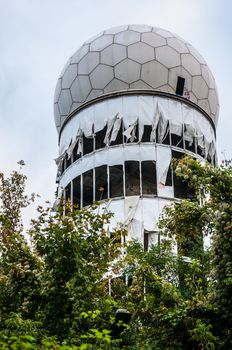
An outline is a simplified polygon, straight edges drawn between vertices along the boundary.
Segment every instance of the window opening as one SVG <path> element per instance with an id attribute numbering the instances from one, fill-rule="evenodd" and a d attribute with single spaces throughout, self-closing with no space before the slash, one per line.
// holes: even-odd
<path id="1" fill-rule="evenodd" d="M 72 161 L 72 158 L 71 160 L 72 156 L 71 155 L 70 159 L 66 153 L 66 168 L 67 168 L 71 165 Z"/>
<path id="2" fill-rule="evenodd" d="M 110 198 L 119 197 L 123 196 L 123 167 L 124 166 L 120 165 L 109 166 L 110 184 Z"/>
<path id="3" fill-rule="evenodd" d="M 77 153 L 79 150 L 78 151 L 79 146 L 79 142 L 83 143 L 82 142 L 82 139 L 80 139 L 76 144 L 73 151 L 73 161 L 74 163 L 77 159 L 81 158 L 81 153 L 77 154 Z"/>
<path id="4" fill-rule="evenodd" d="M 170 163 L 168 170 L 166 178 L 165 186 L 171 186 L 173 185 L 172 180 L 172 166 Z"/>
<path id="5" fill-rule="evenodd" d="M 183 149 L 184 148 L 183 137 L 183 131 L 181 135 L 181 136 L 171 133 L 171 145 L 177 147 L 179 147 Z"/>
<path id="6" fill-rule="evenodd" d="M 93 152 L 93 137 L 85 137 L 83 134 L 83 155 L 89 154 L 89 153 Z"/>
<path id="7" fill-rule="evenodd" d="M 144 250 L 145 252 L 148 251 L 149 241 L 149 232 L 145 230 L 144 233 L 144 242 L 143 247 L 144 245 Z"/>
<path id="8" fill-rule="evenodd" d="M 73 180 L 73 204 L 78 206 L 80 209 L 81 200 L 81 196 L 80 179 L 81 177 L 79 176 L 77 177 Z"/>
<path id="9" fill-rule="evenodd" d="M 140 179 L 139 162 L 137 161 L 126 161 L 125 164 L 125 180 L 126 196 L 129 196 L 140 195 Z"/>
<path id="10" fill-rule="evenodd" d="M 142 161 L 141 164 L 142 184 L 142 194 L 155 195 L 157 195 L 157 191 L 156 174 L 156 162 L 154 161 Z"/>
<path id="11" fill-rule="evenodd" d="M 98 201 L 102 200 L 103 199 L 107 199 L 108 197 L 108 192 L 107 173 L 107 165 L 102 165 L 104 166 L 96 167 L 95 170 L 95 200 Z"/>
<path id="12" fill-rule="evenodd" d="M 185 78 L 178 76 L 177 81 L 176 90 L 176 94 L 180 96 L 184 96 L 183 95 L 184 90 Z"/>
<path id="13" fill-rule="evenodd" d="M 104 141 L 107 129 L 107 127 L 106 125 L 103 129 L 95 133 L 95 150 L 103 148 L 105 148 L 106 145 L 105 145 Z"/>
<path id="14" fill-rule="evenodd" d="M 71 200 L 71 181 L 65 188 L 65 200 Z"/>
<path id="15" fill-rule="evenodd" d="M 142 134 L 141 142 L 151 142 L 150 138 L 151 136 L 152 129 L 152 125 L 144 125 L 143 136 Z"/>
<path id="16" fill-rule="evenodd" d="M 189 198 L 189 199 L 193 198 L 194 194 L 194 192 L 192 188 L 189 188 L 188 183 L 188 182 L 183 180 L 176 176 L 175 171 L 173 171 L 174 192 L 174 197 L 177 198 Z M 177 160 L 181 159 L 184 155 L 184 154 L 180 152 L 172 151 L 172 157 Z"/>
<path id="17" fill-rule="evenodd" d="M 124 138 L 124 143 L 137 143 L 139 139 L 139 135 L 138 124 L 137 122 L 136 125 L 134 129 L 131 134 L 132 138 L 134 134 L 134 140 L 130 139 L 128 139 L 125 135 Z"/>
<path id="18" fill-rule="evenodd" d="M 93 203 L 93 170 L 90 170 L 83 173 L 83 207 L 89 205 Z"/>

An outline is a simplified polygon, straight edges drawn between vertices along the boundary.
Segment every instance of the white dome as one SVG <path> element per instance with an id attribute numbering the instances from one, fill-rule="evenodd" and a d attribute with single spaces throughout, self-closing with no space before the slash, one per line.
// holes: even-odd
<path id="1" fill-rule="evenodd" d="M 67 62 L 58 80 L 55 92 L 54 105 L 55 120 L 58 131 L 68 116 L 84 103 L 102 95 L 115 92 L 137 90 L 148 90 L 165 92 L 176 95 L 177 76 L 185 79 L 184 92 L 183 96 L 202 108 L 216 125 L 217 123 L 219 107 L 217 90 L 214 78 L 204 59 L 192 46 L 179 37 L 165 30 L 155 27 L 144 25 L 126 25 L 107 30 L 85 42 Z"/>

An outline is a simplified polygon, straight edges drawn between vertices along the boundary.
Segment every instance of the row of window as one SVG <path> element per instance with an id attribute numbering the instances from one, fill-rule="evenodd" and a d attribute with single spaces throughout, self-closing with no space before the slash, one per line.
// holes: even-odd
<path id="1" fill-rule="evenodd" d="M 104 140 L 107 129 L 106 125 L 100 132 L 96 132 L 94 136 L 86 138 L 83 134 L 81 141 L 81 148 L 78 143 L 74 149 L 70 158 L 66 155 L 62 165 L 61 173 L 73 163 L 84 155 L 88 154 L 96 150 L 106 147 Z M 162 140 L 160 140 L 159 135 L 159 124 L 156 130 L 156 139 L 160 141 L 160 143 L 177 147 L 190 151 L 199 155 L 204 158 L 205 156 L 203 149 L 197 145 L 196 139 L 194 136 L 192 144 L 184 139 L 184 129 L 181 137 L 171 133 L 170 132 L 169 124 L 168 124 Z M 124 129 L 121 124 L 121 127 L 116 138 L 116 140 L 110 143 L 110 146 L 117 145 L 130 142 L 123 134 Z M 152 130 L 152 125 L 144 125 L 144 129 L 142 137 L 140 142 L 150 142 L 150 138 Z M 139 137 L 138 124 L 135 130 L 135 138 L 133 142 L 137 144 Z M 208 153 L 207 160 L 211 163 L 215 162 Z M 76 153 L 79 152 L 79 154 Z"/>
<path id="2" fill-rule="evenodd" d="M 83 207 L 91 204 L 95 201 L 99 201 L 105 199 L 125 196 L 146 195 L 157 196 L 156 163 L 155 161 L 125 161 L 124 165 L 117 165 L 111 166 L 103 165 L 87 171 L 74 179 L 72 181 L 65 189 L 65 198 L 71 199 L 73 203 L 81 207 Z M 174 186 L 174 197 L 179 198 L 186 198 L 187 196 L 191 196 L 191 192 L 186 183 L 179 179 L 172 170 L 172 167 L 170 163 L 165 186 Z M 173 151 L 172 156 L 178 159 L 184 154 L 182 153 Z"/>

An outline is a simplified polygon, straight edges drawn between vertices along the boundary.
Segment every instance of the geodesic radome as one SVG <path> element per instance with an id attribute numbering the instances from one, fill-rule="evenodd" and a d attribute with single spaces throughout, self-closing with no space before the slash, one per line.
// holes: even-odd
<path id="1" fill-rule="evenodd" d="M 168 31 L 155 27 L 143 25 L 126 25 L 106 30 L 83 44 L 67 62 L 58 80 L 55 92 L 54 105 L 55 122 L 59 131 L 69 114 L 84 103 L 107 93 L 134 90 L 150 90 L 166 92 L 172 94 L 176 94 L 177 78 L 181 77 L 185 79 L 184 91 L 183 96 L 199 106 L 211 117 L 212 121 L 217 125 L 219 106 L 216 85 L 213 76 L 204 59 L 192 46 L 182 39 Z"/>

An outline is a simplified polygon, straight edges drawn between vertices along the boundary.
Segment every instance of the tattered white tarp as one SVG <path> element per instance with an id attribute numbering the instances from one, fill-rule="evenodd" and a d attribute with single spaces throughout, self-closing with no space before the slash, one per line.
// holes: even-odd
<path id="1" fill-rule="evenodd" d="M 163 142 L 168 124 L 172 133 L 181 136 L 183 131 L 185 133 L 184 137 L 191 143 L 194 136 L 200 148 L 205 149 L 206 154 L 216 148 L 210 145 L 215 143 L 215 137 L 213 129 L 206 117 L 197 110 L 183 102 L 169 98 L 165 98 L 157 96 L 144 96 L 135 95 L 131 96 L 121 96 L 98 102 L 82 110 L 72 117 L 64 127 L 61 133 L 59 155 L 64 154 L 76 139 L 78 129 L 87 137 L 93 136 L 97 132 L 107 126 L 107 134 L 104 143 L 109 144 L 116 139 L 122 121 L 124 125 L 124 132 L 129 141 L 133 141 L 134 137 L 135 128 L 138 124 L 139 130 L 139 139 L 134 141 L 141 141 L 144 125 L 152 125 L 151 141 Z M 156 140 L 156 129 L 158 126 L 158 140 Z"/>

